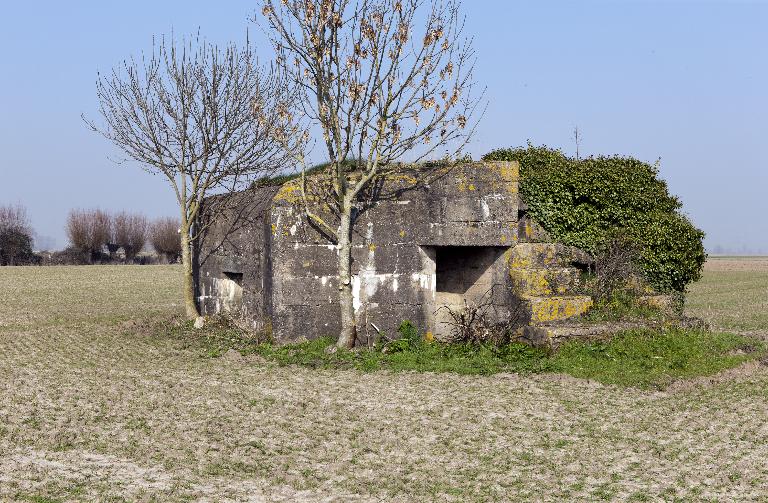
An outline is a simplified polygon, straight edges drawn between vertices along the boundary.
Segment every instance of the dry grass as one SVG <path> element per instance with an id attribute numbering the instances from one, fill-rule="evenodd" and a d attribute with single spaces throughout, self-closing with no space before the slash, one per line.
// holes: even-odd
<path id="1" fill-rule="evenodd" d="M 706 264 L 702 280 L 691 286 L 686 306 L 687 314 L 703 318 L 715 328 L 737 331 L 754 335 L 768 336 L 768 257 L 719 257 L 710 259 Z"/>
<path id="2" fill-rule="evenodd" d="M 571 500 L 768 501 L 768 369 L 756 364 L 660 393 L 618 388 L 560 376 L 460 376 L 452 374 L 362 373 L 273 366 L 256 359 L 206 358 L 170 339 L 159 339 L 124 320 L 153 314 L 165 316 L 181 312 L 177 296 L 180 272 L 172 267 L 0 268 L 0 501 L 558 501 Z"/>

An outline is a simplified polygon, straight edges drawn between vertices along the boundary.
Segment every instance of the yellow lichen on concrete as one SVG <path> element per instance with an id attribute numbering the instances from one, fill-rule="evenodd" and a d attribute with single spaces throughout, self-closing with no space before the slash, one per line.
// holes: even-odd
<path id="1" fill-rule="evenodd" d="M 510 276 L 519 294 L 529 296 L 544 296 L 551 295 L 553 291 L 548 278 L 550 272 L 546 270 L 530 269 L 511 269 Z"/>
<path id="2" fill-rule="evenodd" d="M 519 165 L 518 161 L 488 161 L 483 164 L 488 168 L 489 168 L 497 172 L 504 180 L 516 180 L 520 178 Z"/>
<path id="3" fill-rule="evenodd" d="M 485 167 L 496 172 L 503 181 L 506 182 L 506 188 L 509 193 L 516 194 L 519 192 L 519 180 L 520 176 L 519 171 L 519 163 L 515 161 L 493 161 L 484 163 Z"/>
<path id="4" fill-rule="evenodd" d="M 522 269 L 530 267 L 532 263 L 531 257 L 527 255 L 521 255 L 512 253 L 509 259 L 509 263 L 510 269 Z"/>
<path id="5" fill-rule="evenodd" d="M 511 268 L 530 267 L 542 267 L 559 266 L 562 261 L 557 246 L 550 243 L 521 243 L 513 248 L 510 266 Z"/>
<path id="6" fill-rule="evenodd" d="M 295 181 L 291 181 L 286 183 L 280 187 L 279 191 L 275 194 L 274 199 L 276 201 L 284 201 L 290 204 L 295 204 L 301 202 L 302 199 L 301 194 L 301 187 Z"/>
<path id="7" fill-rule="evenodd" d="M 457 183 L 457 188 L 459 192 L 463 192 L 467 190 L 467 182 L 468 184 L 467 177 L 464 175 L 457 175 L 456 179 Z"/>
<path id="8" fill-rule="evenodd" d="M 532 298 L 528 300 L 531 310 L 531 321 L 535 323 L 543 323 L 564 320 L 585 314 L 592 306 L 593 302 L 590 297 L 582 296 L 566 297 Z"/>
<path id="9" fill-rule="evenodd" d="M 533 229 L 531 224 L 530 221 L 526 221 L 524 231 L 526 238 L 529 239 L 532 237 L 533 233 Z"/>
<path id="10" fill-rule="evenodd" d="M 395 172 L 384 175 L 385 180 L 389 183 L 398 183 L 406 185 L 410 185 L 414 186 L 418 184 L 419 180 L 414 176 L 407 173 Z"/>

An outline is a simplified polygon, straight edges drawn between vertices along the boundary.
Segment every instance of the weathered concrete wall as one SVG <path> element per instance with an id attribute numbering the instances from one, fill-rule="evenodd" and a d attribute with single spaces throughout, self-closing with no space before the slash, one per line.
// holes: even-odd
<path id="1" fill-rule="evenodd" d="M 518 167 L 516 163 L 476 163 L 450 168 L 426 168 L 390 176 L 369 197 L 370 204 L 356 219 L 353 237 L 353 288 L 360 335 L 363 342 L 374 336 L 378 329 L 393 336 L 402 320 L 409 320 L 431 332 L 437 330 L 435 313 L 442 303 L 454 302 L 463 295 L 475 298 L 498 284 L 505 293 L 510 281 L 508 270 L 508 249 L 518 242 Z M 243 272 L 243 315 L 253 320 L 270 320 L 274 336 L 281 341 L 337 334 L 339 330 L 337 251 L 307 220 L 302 209 L 298 182 L 290 182 L 276 190 L 269 206 L 261 209 L 263 220 L 256 218 L 239 233 L 224 240 L 230 245 L 216 250 L 200 269 L 200 299 L 206 314 L 221 311 L 223 291 L 219 280 L 228 267 Z M 478 260 L 459 267 L 478 268 L 476 281 L 461 285 L 453 297 L 438 297 L 440 258 L 450 256 L 451 251 L 441 247 L 486 247 L 486 251 L 477 253 Z M 494 300 L 501 307 L 499 317 L 509 316 L 509 300 L 500 292 Z M 310 196 L 311 203 L 331 222 L 333 213 L 322 207 L 322 201 Z M 221 230 L 216 226 L 213 239 L 203 247 L 206 252 L 214 242 L 221 241 Z M 254 321 L 254 326 L 264 326 L 266 321 Z"/>
<path id="2" fill-rule="evenodd" d="M 269 247 L 271 243 L 268 230 L 269 212 L 277 187 L 268 187 L 250 190 L 228 196 L 224 205 L 220 197 L 208 199 L 203 209 L 204 217 L 198 227 L 201 231 L 202 239 L 195 254 L 195 264 L 197 297 L 202 314 L 210 315 L 225 311 L 231 311 L 233 315 L 248 320 L 255 329 L 263 329 L 269 327 L 271 310 L 266 293 L 270 291 L 271 272 Z M 216 210 L 216 217 L 211 219 L 209 212 L 213 206 Z"/>

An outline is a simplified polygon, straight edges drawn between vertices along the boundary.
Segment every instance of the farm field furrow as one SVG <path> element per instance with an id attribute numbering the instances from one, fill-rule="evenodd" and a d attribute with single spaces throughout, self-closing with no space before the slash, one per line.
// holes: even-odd
<path id="1" fill-rule="evenodd" d="M 560 375 L 464 376 L 449 374 L 338 371 L 276 366 L 260 358 L 206 358 L 198 349 L 152 333 L 130 320 L 181 315 L 180 268 L 172 266 L 99 266 L 91 267 L 0 268 L 0 501 L 569 501 L 624 500 L 647 501 L 768 501 L 768 368 L 753 363 L 714 377 L 674 385 L 665 392 L 613 387 Z M 693 286 L 688 311 L 727 329 L 760 332 L 768 326 L 764 312 L 768 270 L 719 271 L 708 268 L 701 283 Z"/>

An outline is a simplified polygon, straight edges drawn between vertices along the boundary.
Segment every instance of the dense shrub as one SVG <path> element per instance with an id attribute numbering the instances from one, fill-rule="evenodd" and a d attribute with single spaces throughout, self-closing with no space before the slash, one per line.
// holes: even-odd
<path id="1" fill-rule="evenodd" d="M 0 206 L 0 265 L 28 265 L 37 263 L 38 259 L 33 250 L 32 228 L 26 210 L 23 206 L 9 206 Z"/>
<path id="2" fill-rule="evenodd" d="M 639 267 L 650 284 L 661 292 L 684 291 L 687 284 L 698 279 L 706 256 L 702 241 L 705 234 L 693 225 L 680 211 L 682 205 L 677 198 L 669 194 L 667 184 L 658 178 L 657 167 L 630 157 L 593 157 L 577 160 L 547 146 L 535 147 L 529 144 L 527 148 L 500 149 L 485 155 L 484 160 L 520 161 L 521 177 L 520 191 L 532 217 L 556 240 L 595 253 L 617 232 L 621 232 L 635 242 L 640 250 Z"/>
<path id="3" fill-rule="evenodd" d="M 21 230 L 12 228 L 8 228 L 0 231 L 0 266 L 29 265 L 37 263 L 37 258 L 32 249 L 32 238 L 26 233 Z"/>
<path id="4" fill-rule="evenodd" d="M 72 247 L 68 247 L 63 250 L 50 252 L 50 251 L 41 253 L 41 264 L 47 266 L 76 265 L 84 265 L 88 263 L 81 250 Z"/>

